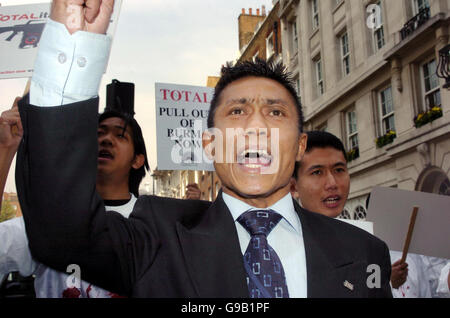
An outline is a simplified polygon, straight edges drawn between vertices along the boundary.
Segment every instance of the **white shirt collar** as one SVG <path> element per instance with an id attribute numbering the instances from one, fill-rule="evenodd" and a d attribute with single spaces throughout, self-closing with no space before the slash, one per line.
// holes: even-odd
<path id="1" fill-rule="evenodd" d="M 257 208 L 246 203 L 242 201 L 223 192 L 222 191 L 222 196 L 224 201 L 231 213 L 235 222 L 241 214 L 249 210 L 266 210 L 270 209 L 278 213 L 299 233 L 301 233 L 301 226 L 299 218 L 295 210 L 292 197 L 290 193 L 286 194 L 284 197 L 268 208 L 264 209 Z"/>

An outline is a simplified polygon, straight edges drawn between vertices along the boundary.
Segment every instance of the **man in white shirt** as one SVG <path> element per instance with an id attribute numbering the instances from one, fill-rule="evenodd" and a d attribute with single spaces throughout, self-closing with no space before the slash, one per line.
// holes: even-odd
<path id="1" fill-rule="evenodd" d="M 98 166 L 96 186 L 98 192 L 104 201 L 106 210 L 115 211 L 126 217 L 130 216 L 139 195 L 138 188 L 148 166 L 145 144 L 140 127 L 131 114 L 133 106 L 124 96 L 118 96 L 122 98 L 122 103 L 132 109 L 127 112 L 119 111 L 111 105 L 99 116 L 98 137 Z M 83 297 L 81 298 L 117 297 L 117 294 L 109 292 L 84 281 L 72 281 L 67 273 L 56 271 L 34 260 L 28 247 L 28 241 L 25 230 L 24 219 L 20 217 L 0 223 L 0 283 L 9 272 L 17 271 L 24 276 L 35 275 L 35 293 L 38 298 Z M 23 135 L 23 129 L 18 109 L 17 103 L 20 98 L 16 98 L 12 109 L 1 113 L 0 122 L 0 191 L 2 194 L 10 166 Z M 39 98 L 44 99 L 45 95 Z M 108 88 L 108 97 L 110 92 Z"/>
<path id="2" fill-rule="evenodd" d="M 30 240 L 30 247 L 38 259 L 57 268 L 64 268 L 68 262 L 79 264 L 84 277 L 110 290 L 137 297 L 391 297 L 389 285 L 390 266 L 387 247 L 383 242 L 344 223 L 305 211 L 292 200 L 289 191 L 289 183 L 295 161 L 301 159 L 306 143 L 301 106 L 291 80 L 281 65 L 272 65 L 263 61 L 247 62 L 224 67 L 209 111 L 208 126 L 217 130 L 205 133 L 204 146 L 210 156 L 215 157 L 209 146 L 216 140 L 216 150 L 223 146 L 224 153 L 234 155 L 225 161 L 215 160 L 214 164 L 223 189 L 210 207 L 198 201 L 178 200 L 145 196 L 139 198 L 129 220 L 115 213 L 107 213 L 92 186 L 94 145 L 92 116 L 96 113 L 98 84 L 107 61 L 109 38 L 104 35 L 113 1 L 83 1 L 88 9 L 82 9 L 80 24 L 75 27 L 69 23 L 68 1 L 54 1 L 51 16 L 43 35 L 31 87 L 30 103 L 19 104 L 20 111 L 27 122 L 24 142 L 20 147 L 16 172 L 19 194 Z M 226 138 L 219 141 L 218 133 L 225 135 L 228 128 L 243 135 L 248 142 L 232 152 L 226 145 Z M 380 268 L 379 284 L 367 285 L 367 266 L 377 264 Z M 63 106 L 66 90 L 82 97 L 75 103 Z M 40 192 L 51 187 L 55 192 L 55 202 L 45 202 Z M 33 96 L 37 90 L 56 98 L 45 103 Z M 266 139 L 269 148 L 250 141 L 254 135 Z M 356 243 L 348 244 L 334 236 L 336 232 L 341 237 L 357 237 Z M 50 173 L 55 165 L 62 169 L 64 177 Z M 62 153 L 66 154 L 64 166 L 57 161 Z M 35 165 L 40 167 L 39 176 L 32 177 Z M 65 141 L 69 138 L 73 146 L 69 147 Z M 41 153 L 41 157 L 32 155 L 37 151 Z M 44 183 L 37 186 L 37 178 Z"/>

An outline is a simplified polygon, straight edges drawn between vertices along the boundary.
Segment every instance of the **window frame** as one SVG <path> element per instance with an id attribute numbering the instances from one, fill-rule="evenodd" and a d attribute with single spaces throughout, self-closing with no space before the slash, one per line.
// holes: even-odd
<path id="1" fill-rule="evenodd" d="M 325 90 L 324 85 L 323 74 L 323 70 L 321 57 L 317 58 L 319 59 L 314 60 L 314 66 L 316 79 L 316 83 L 317 95 L 319 97 L 323 95 L 324 95 Z M 318 67 L 319 65 L 320 67 L 320 68 Z"/>
<path id="2" fill-rule="evenodd" d="M 431 86 L 432 81 L 431 77 L 434 76 L 436 79 L 436 86 L 432 88 L 428 91 L 426 91 L 426 82 L 424 70 L 424 66 L 429 64 L 434 61 L 435 65 L 437 69 L 436 58 L 434 57 L 428 59 L 424 62 L 420 64 L 419 70 L 420 74 L 420 78 L 422 98 L 422 111 L 426 111 L 432 108 L 433 107 L 437 106 L 441 107 L 442 105 L 442 98 L 440 90 L 440 86 L 439 79 L 436 74 L 436 69 L 432 72 L 431 72 L 429 76 L 430 84 L 430 88 Z M 439 92 L 440 97 L 439 99 L 441 104 L 437 105 L 433 105 L 433 106 L 428 105 L 427 96 L 431 95 L 437 93 L 435 92 Z"/>
<path id="3" fill-rule="evenodd" d="M 380 136 L 382 136 L 386 134 L 389 130 L 395 131 L 395 105 L 393 95 L 392 85 L 387 85 L 379 90 L 377 96 L 378 94 L 378 107 L 379 111 L 380 127 Z M 391 110 L 389 113 L 383 114 L 383 108 L 382 93 L 388 90 L 389 89 L 390 90 Z M 388 129 L 390 130 L 385 129 L 385 121 L 390 118 L 388 117 L 393 117 L 393 129 Z"/>
<path id="4" fill-rule="evenodd" d="M 372 36 L 373 52 L 375 53 L 382 49 L 386 44 L 385 34 L 384 29 L 383 8 L 382 1 L 380 0 L 373 4 L 379 6 L 380 10 L 380 19 L 381 24 L 379 28 L 373 29 L 372 30 Z M 381 40 L 382 44 L 380 48 L 379 46 L 380 40 L 377 36 L 381 30 Z"/>
<path id="5" fill-rule="evenodd" d="M 357 117 L 356 110 L 354 109 L 350 109 L 345 112 L 346 136 L 347 135 L 346 141 L 347 143 L 347 150 L 349 151 L 356 148 L 359 148 L 359 139 L 358 134 Z M 351 122 L 350 115 L 353 114 L 354 124 L 355 129 L 353 132 L 351 129 L 352 126 L 350 126 Z M 353 142 L 352 141 L 355 136 L 356 138 L 356 146 L 353 146 Z"/>
<path id="6" fill-rule="evenodd" d="M 299 51 L 298 40 L 297 22 L 295 18 L 290 24 L 291 26 L 292 37 L 291 35 L 292 43 L 292 47 L 293 51 L 292 52 L 294 56 Z"/>
<path id="7" fill-rule="evenodd" d="M 350 74 L 351 70 L 350 61 L 350 48 L 348 32 L 346 31 L 339 37 L 341 56 L 341 66 L 342 76 L 344 77 Z M 346 48 L 346 53 L 345 51 Z"/>
<path id="8" fill-rule="evenodd" d="M 266 44 L 266 60 L 269 60 L 275 53 L 275 45 L 273 37 L 273 32 L 272 30 L 268 36 L 267 36 L 265 40 Z M 271 43 L 271 52 L 269 52 L 269 43 Z"/>
<path id="9" fill-rule="evenodd" d="M 258 49 L 256 52 L 252 57 L 252 61 L 254 62 L 257 60 L 255 59 L 259 57 L 259 53 L 260 53 Z"/>
<path id="10" fill-rule="evenodd" d="M 296 91 L 298 97 L 300 98 L 300 91 L 301 93 L 300 84 L 300 75 L 301 74 L 297 73 L 293 76 L 293 79 Z"/>
<path id="11" fill-rule="evenodd" d="M 316 0 L 311 0 L 311 13 L 312 25 L 312 29 L 313 31 L 317 30 L 320 26 L 319 7 L 319 2 Z"/>
<path id="12" fill-rule="evenodd" d="M 410 0 L 412 1 L 413 15 L 414 16 L 415 16 L 420 13 L 419 12 L 425 8 L 430 8 L 430 5 L 429 0 L 420 0 L 426 3 L 426 6 L 421 9 L 419 6 L 418 0 Z"/>

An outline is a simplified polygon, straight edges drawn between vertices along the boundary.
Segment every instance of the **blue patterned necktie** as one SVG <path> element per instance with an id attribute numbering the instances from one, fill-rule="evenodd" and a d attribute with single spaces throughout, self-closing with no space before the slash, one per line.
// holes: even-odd
<path id="1" fill-rule="evenodd" d="M 244 264 L 247 274 L 247 281 L 249 292 L 251 298 L 288 298 L 289 296 L 287 288 L 285 274 L 280 259 L 272 247 L 268 244 L 267 237 L 271 231 L 278 223 L 281 220 L 282 216 L 274 211 L 270 210 L 254 210 L 243 213 L 237 220 L 249 233 L 251 237 L 249 244 L 244 255 Z"/>

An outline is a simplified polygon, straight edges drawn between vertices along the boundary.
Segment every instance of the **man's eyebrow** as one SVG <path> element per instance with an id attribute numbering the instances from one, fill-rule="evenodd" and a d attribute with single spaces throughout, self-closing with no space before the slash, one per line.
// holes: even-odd
<path id="1" fill-rule="evenodd" d="M 285 100 L 281 99 L 266 99 L 266 104 L 271 105 L 276 104 L 287 105 L 287 102 Z"/>
<path id="2" fill-rule="evenodd" d="M 249 98 L 244 97 L 240 98 L 233 98 L 227 101 L 226 104 L 227 106 L 237 104 L 243 105 L 245 104 L 252 103 L 256 100 L 253 98 Z M 272 105 L 276 104 L 287 105 L 288 103 L 284 99 L 274 98 L 266 98 L 268 99 L 263 99 L 263 101 L 265 104 Z"/>
<path id="3" fill-rule="evenodd" d="M 226 102 L 226 106 L 237 104 L 243 105 L 253 101 L 254 100 L 250 100 L 247 98 L 243 97 L 241 98 L 235 98 L 231 99 Z"/>
<path id="4" fill-rule="evenodd" d="M 322 168 L 325 166 L 323 165 L 314 165 L 310 167 L 306 170 L 309 171 L 311 171 L 315 169 Z M 343 166 L 346 167 L 346 163 L 344 162 L 338 162 L 334 164 L 333 163 L 333 167 L 339 167 Z"/>
<path id="5" fill-rule="evenodd" d="M 106 125 L 102 124 L 104 125 L 99 125 L 98 128 L 101 129 L 109 129 L 113 128 L 118 130 L 122 130 L 122 132 L 125 128 L 125 126 L 116 125 L 110 126 L 111 125 Z M 127 132 L 126 130 L 125 132 Z"/>
<path id="6" fill-rule="evenodd" d="M 321 168 L 325 167 L 322 165 L 314 165 L 310 167 L 306 170 L 309 171 L 311 171 L 315 169 Z"/>

